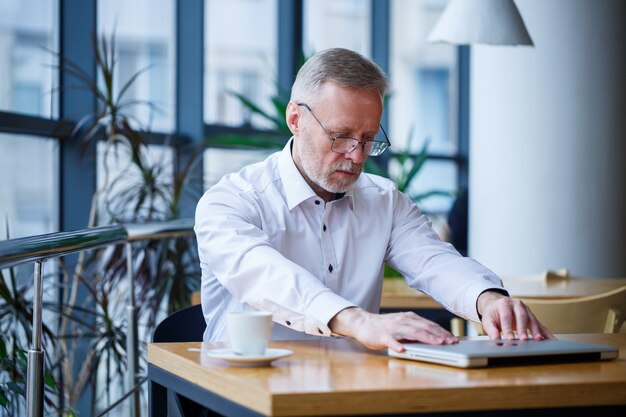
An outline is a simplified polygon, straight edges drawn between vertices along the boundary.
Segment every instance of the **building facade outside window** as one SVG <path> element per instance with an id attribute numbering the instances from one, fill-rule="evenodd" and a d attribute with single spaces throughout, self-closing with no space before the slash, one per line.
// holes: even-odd
<path id="1" fill-rule="evenodd" d="M 56 56 L 50 51 L 58 51 L 58 1 L 40 0 L 26 0 L 14 2 L 3 2 L 0 6 L 0 90 L 0 111 L 24 115 L 53 119 L 58 116 L 57 95 L 52 92 L 57 85 Z M 5 133 L 0 136 L 0 238 L 6 238 L 6 229 L 12 238 L 58 231 L 58 145 L 55 140 L 20 134 Z"/>
<path id="2" fill-rule="evenodd" d="M 171 133 L 175 130 L 175 56 L 175 0 L 135 0 L 131 2 L 120 0 L 98 1 L 98 38 L 108 41 L 113 37 L 116 44 L 116 68 L 114 74 L 114 89 L 117 96 L 128 81 L 136 77 L 122 97 L 120 102 L 133 103 L 123 108 L 123 113 L 128 116 L 132 127 L 137 130 Z M 140 214 L 130 202 L 125 209 L 122 204 L 129 197 L 123 195 L 124 190 L 139 189 L 142 182 L 141 172 L 131 162 L 126 146 L 109 147 L 102 140 L 96 147 L 97 190 L 108 188 L 110 199 L 114 201 L 110 208 L 120 219 L 132 219 Z M 151 145 L 143 149 L 146 167 L 160 166 L 157 186 L 167 188 L 173 179 L 174 152 L 169 146 Z M 99 224 L 106 224 L 109 220 L 105 211 L 100 212 Z M 161 210 L 165 212 L 166 202 L 162 201 L 156 203 Z M 98 73 L 101 88 L 104 82 Z"/>
<path id="3" fill-rule="evenodd" d="M 391 0 L 391 19 L 390 72 L 392 88 L 388 104 L 388 111 L 394 151 L 408 149 L 416 153 L 428 142 L 428 151 L 439 158 L 428 160 L 409 189 L 411 193 L 421 193 L 436 189 L 454 193 L 458 191 L 459 166 L 456 159 L 459 155 L 459 142 L 458 119 L 459 98 L 458 83 L 459 76 L 458 47 L 446 44 L 432 44 L 427 41 L 427 36 L 445 7 L 446 0 Z M 454 200 L 452 195 L 448 197 L 437 196 L 425 199 L 418 204 L 434 218 L 438 217 L 444 222 Z M 400 170 L 392 164 L 390 170 Z"/>
<path id="4" fill-rule="evenodd" d="M 341 47 L 358 52 L 365 56 L 371 57 L 371 0 L 304 0 L 303 9 L 303 49 L 306 57 L 322 50 L 334 47 Z"/>
<path id="5" fill-rule="evenodd" d="M 272 111 L 270 97 L 277 93 L 277 0 L 205 0 L 205 17 L 204 40 L 205 47 L 204 68 L 204 123 L 233 126 L 250 125 L 259 128 L 266 128 L 270 127 L 265 120 L 252 114 L 232 93 L 239 93 L 257 104 L 265 111 Z"/>

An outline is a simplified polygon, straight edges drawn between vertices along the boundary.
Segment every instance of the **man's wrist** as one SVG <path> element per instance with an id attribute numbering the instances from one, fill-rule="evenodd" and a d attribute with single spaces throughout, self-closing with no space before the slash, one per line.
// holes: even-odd
<path id="1" fill-rule="evenodd" d="M 488 304 L 490 300 L 494 300 L 501 297 L 510 297 L 507 291 L 503 289 L 496 288 L 492 288 L 482 291 L 477 298 L 476 303 L 476 309 L 479 319 L 482 320 L 482 313 L 486 305 Z"/>
<path id="2" fill-rule="evenodd" d="M 333 333 L 344 336 L 354 336 L 354 329 L 359 327 L 364 319 L 364 315 L 365 311 L 358 307 L 348 307 L 337 313 L 330 321 L 328 325 Z"/>

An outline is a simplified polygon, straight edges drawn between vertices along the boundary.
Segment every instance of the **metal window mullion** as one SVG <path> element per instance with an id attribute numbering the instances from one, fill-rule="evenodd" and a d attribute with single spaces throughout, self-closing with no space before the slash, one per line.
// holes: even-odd
<path id="1" fill-rule="evenodd" d="M 204 138 L 204 9 L 204 0 L 187 0 L 176 2 L 176 19 L 175 23 L 176 45 L 175 77 L 176 83 L 176 134 L 187 139 L 192 146 L 177 146 L 175 169 L 178 173 L 194 158 L 198 158 L 194 163 L 193 168 L 188 172 L 187 191 L 194 195 L 201 196 L 203 189 L 203 163 L 201 155 L 196 157 L 195 147 L 201 145 Z M 185 217 L 192 217 L 195 209 L 195 201 L 187 200 L 181 201 L 180 216 Z"/>
<path id="2" fill-rule="evenodd" d="M 279 86 L 283 92 L 289 93 L 293 82 L 298 71 L 303 48 L 302 44 L 303 40 L 303 0 L 278 0 L 277 10 L 278 16 L 277 45 L 278 51 L 278 80 Z"/>
<path id="3" fill-rule="evenodd" d="M 459 170 L 458 183 L 459 189 L 467 188 L 469 183 L 469 140 L 470 118 L 470 60 L 471 58 L 469 46 L 460 46 L 458 49 L 458 75 L 459 73 L 458 88 L 459 93 L 458 102 L 458 155 L 461 161 L 459 164 Z"/>

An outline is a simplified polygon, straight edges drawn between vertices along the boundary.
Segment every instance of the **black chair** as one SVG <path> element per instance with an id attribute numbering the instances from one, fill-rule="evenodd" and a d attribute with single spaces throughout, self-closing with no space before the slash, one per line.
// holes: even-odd
<path id="1" fill-rule="evenodd" d="M 154 343 L 169 342 L 201 342 L 203 339 L 203 335 L 206 325 L 204 317 L 202 312 L 201 305 L 197 304 L 178 311 L 172 314 L 159 323 L 154 331 L 152 340 Z"/>
<path id="2" fill-rule="evenodd" d="M 157 325 L 152 338 L 152 342 L 156 343 L 179 342 L 201 342 L 206 325 L 201 306 L 198 304 L 178 311 L 167 317 Z M 175 403 L 177 407 L 173 410 L 168 407 L 172 415 L 176 414 L 176 410 L 182 417 L 199 417 L 203 416 L 216 415 L 211 413 L 205 408 L 192 401 L 187 398 L 174 393 L 168 390 L 168 399 L 172 399 L 167 403 Z"/>

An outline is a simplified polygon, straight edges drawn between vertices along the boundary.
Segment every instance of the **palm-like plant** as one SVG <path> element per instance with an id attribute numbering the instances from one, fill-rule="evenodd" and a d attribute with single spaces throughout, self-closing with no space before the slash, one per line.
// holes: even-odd
<path id="1" fill-rule="evenodd" d="M 63 270 L 63 299 L 61 305 L 49 304 L 45 306 L 61 315 L 60 347 L 64 379 L 73 383 L 64 389 L 68 402 L 73 405 L 89 386 L 94 389 L 92 412 L 103 397 L 108 404 L 114 394 L 115 381 L 121 381 L 127 369 L 125 308 L 129 291 L 135 292 L 146 340 L 162 311 L 173 311 L 189 304 L 192 292 L 199 288 L 199 264 L 192 237 L 157 241 L 146 241 L 133 244 L 135 288 L 128 288 L 126 254 L 121 246 L 81 253 L 73 271 Z M 97 140 L 104 140 L 104 180 L 93 195 L 88 227 L 110 223 L 134 223 L 178 219 L 182 199 L 189 197 L 186 193 L 189 177 L 200 150 L 194 151 L 183 167 L 173 173 L 169 160 L 151 158 L 145 138 L 151 133 L 132 114 L 137 106 L 147 106 L 152 113 L 159 110 L 152 102 L 127 97 L 133 85 L 149 68 L 140 69 L 116 89 L 117 64 L 115 36 L 93 40 L 95 61 L 98 75 L 95 79 L 70 60 L 58 54 L 59 68 L 76 79 L 78 83 L 64 88 L 79 88 L 90 92 L 98 102 L 97 111 L 79 118 L 67 140 L 73 140 L 84 149 Z M 117 173 L 113 173 L 110 159 L 123 167 Z M 75 361 L 74 353 L 86 349 L 85 357 Z"/>
<path id="2" fill-rule="evenodd" d="M 0 416 L 13 416 L 25 414 L 25 397 L 27 364 L 26 355 L 26 348 L 32 337 L 32 303 L 30 297 L 31 286 L 25 283 L 20 283 L 16 276 L 15 271 L 11 267 L 6 274 L 0 269 Z M 47 410 L 58 412 L 62 411 L 58 398 L 57 385 L 53 376 L 57 363 L 49 361 L 45 363 L 44 378 L 44 404 Z M 46 351 L 54 352 L 56 348 L 56 343 L 52 329 L 42 322 L 42 345 Z M 71 412 L 65 410 L 66 415 Z"/>

